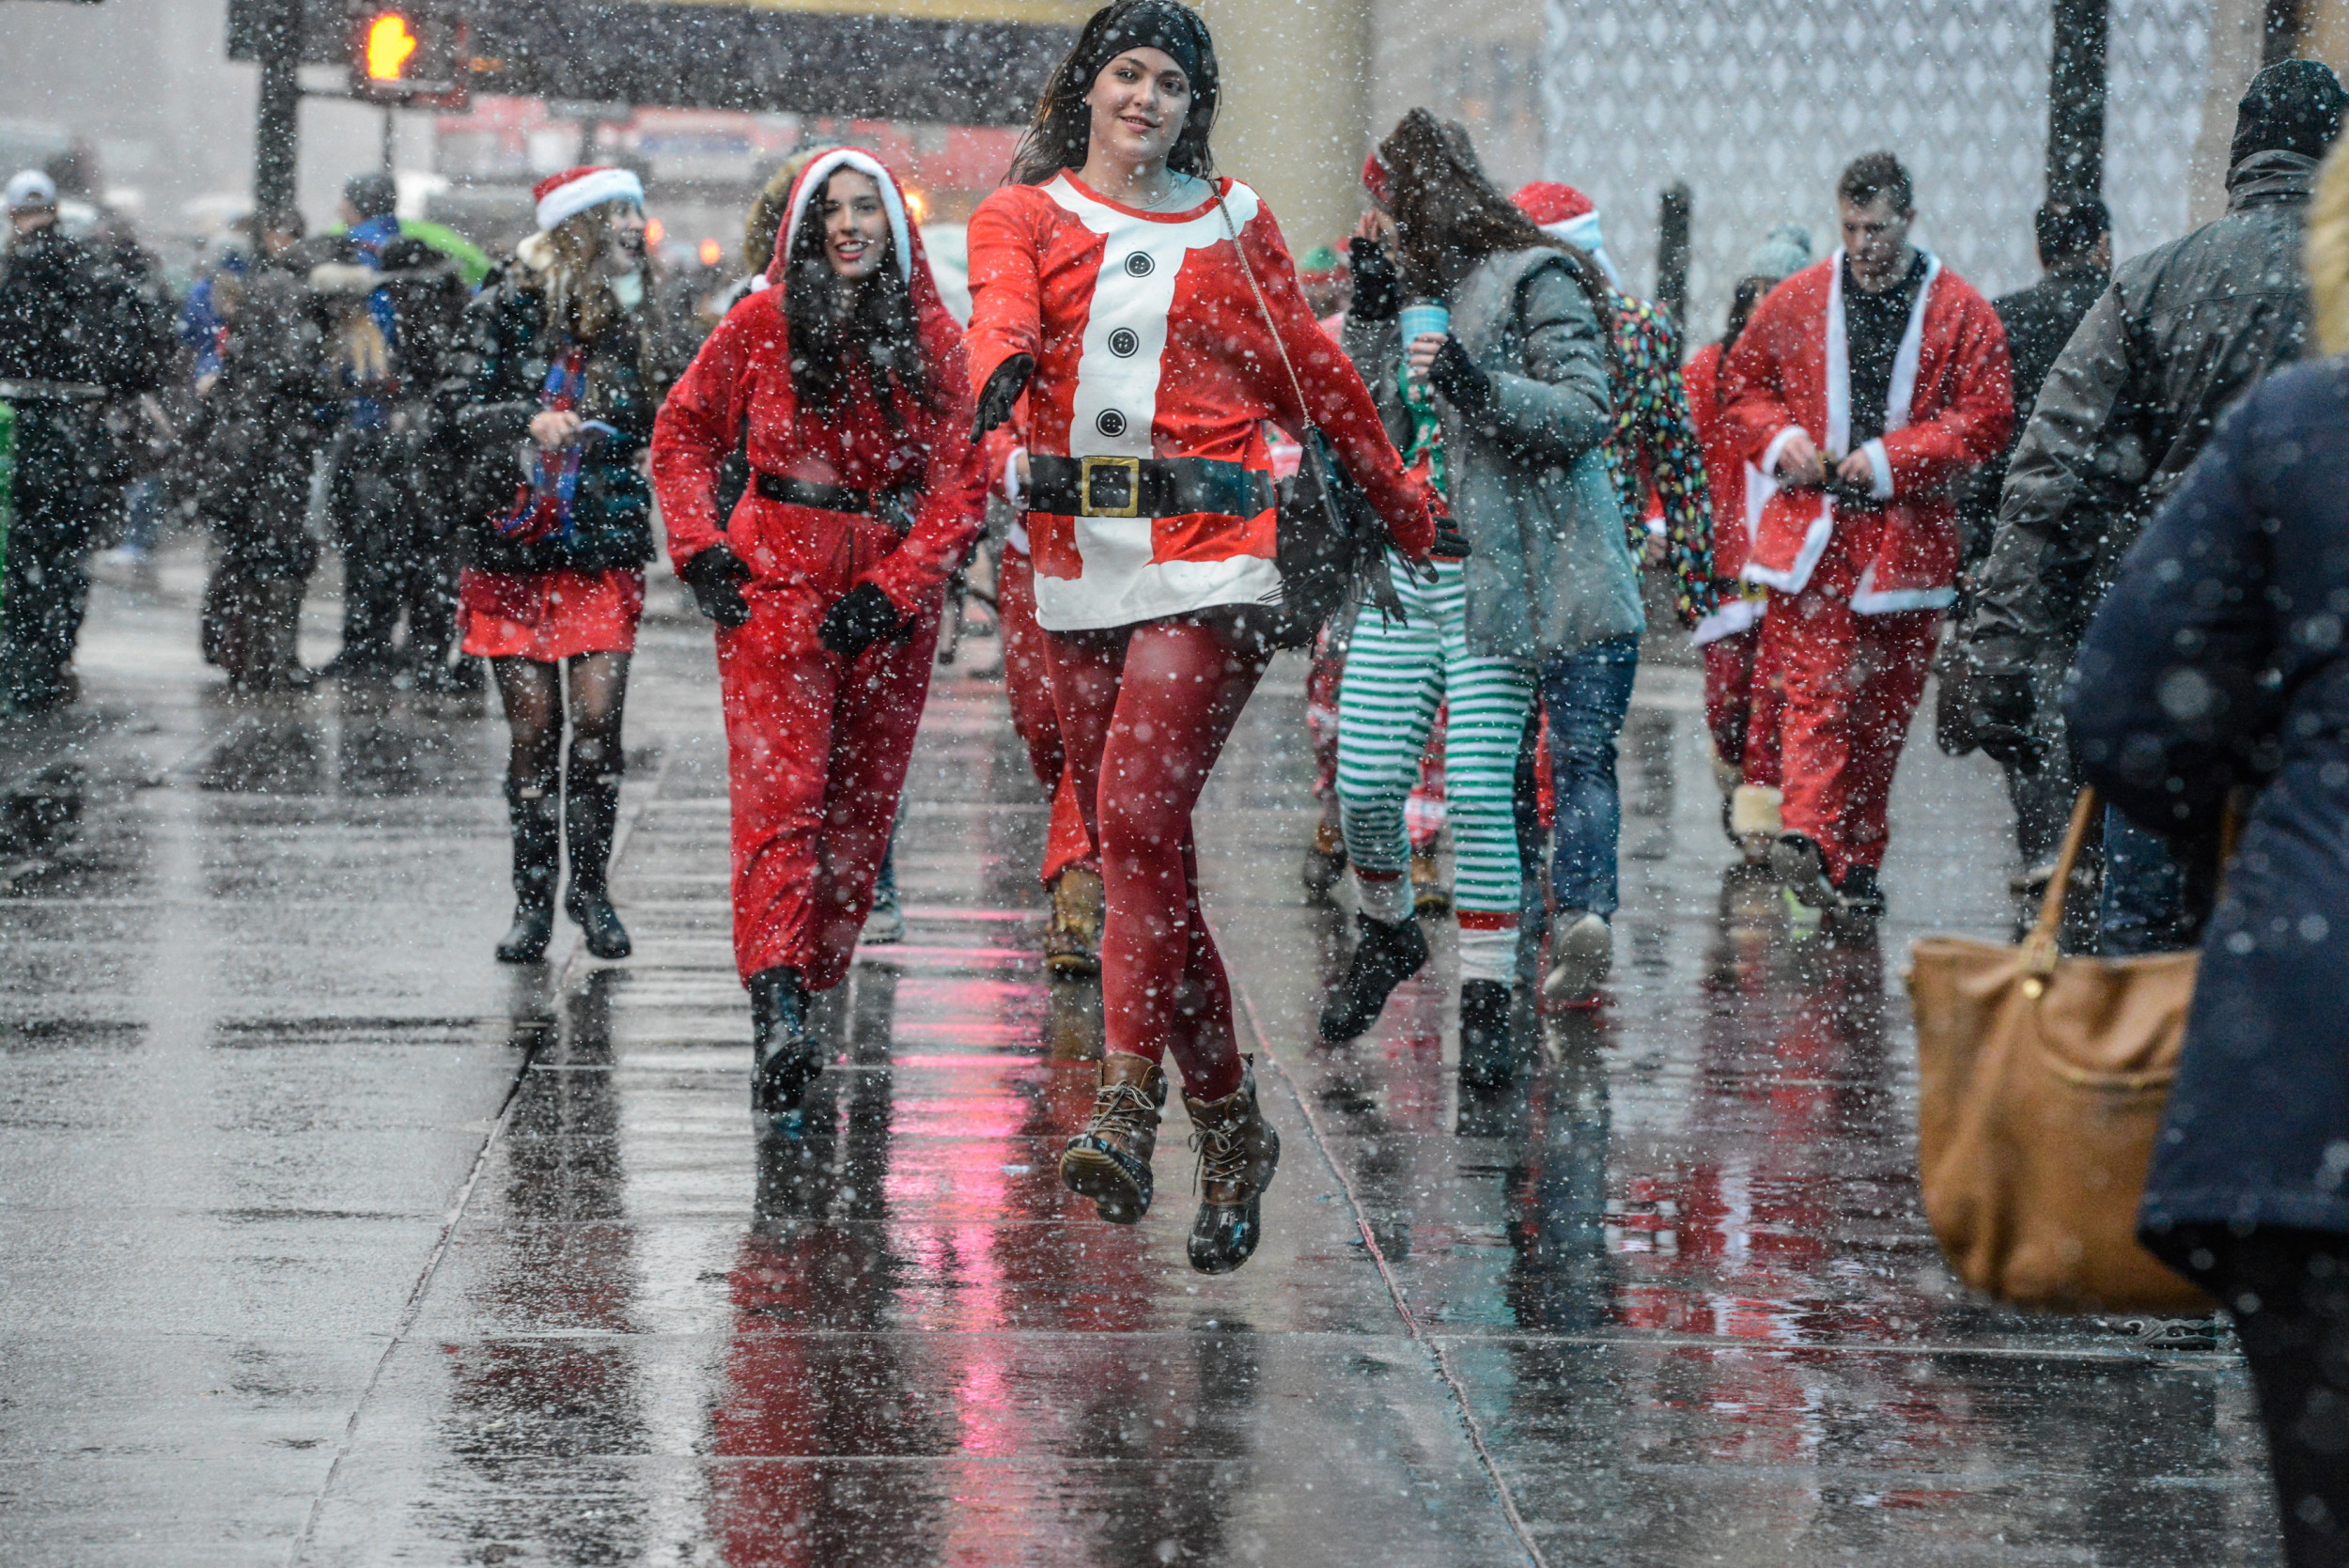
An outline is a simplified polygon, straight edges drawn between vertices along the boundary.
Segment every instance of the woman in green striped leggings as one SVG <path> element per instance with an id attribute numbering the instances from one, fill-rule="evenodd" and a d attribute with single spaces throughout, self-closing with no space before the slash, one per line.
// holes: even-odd
<path id="1" fill-rule="evenodd" d="M 1394 571 L 1407 619 L 1392 625 L 1372 612 L 1358 617 L 1340 691 L 1338 789 L 1345 839 L 1358 893 L 1361 934 L 1347 974 L 1326 1001 L 1319 1032 L 1331 1043 L 1359 1036 L 1375 1022 L 1392 988 L 1424 963 L 1429 950 L 1412 911 L 1403 808 L 1438 706 L 1447 704 L 1446 789 L 1457 856 L 1455 900 L 1460 928 L 1462 1074 L 1470 1083 L 1504 1081 L 1513 1065 L 1507 1025 L 1521 886 L 1513 801 L 1516 761 L 1543 660 L 1641 629 L 1635 567 L 1599 446 L 1610 425 L 1603 276 L 1586 255 L 1540 231 L 1484 179 L 1460 135 L 1415 109 L 1381 145 L 1365 178 L 1393 223 L 1401 274 L 1376 246 L 1356 245 L 1357 295 L 1344 338 L 1397 443 L 1444 498 L 1466 556 L 1439 560 L 1432 585 Z M 1402 341 L 1399 305 L 1404 291 L 1448 308 L 1448 330 Z"/>

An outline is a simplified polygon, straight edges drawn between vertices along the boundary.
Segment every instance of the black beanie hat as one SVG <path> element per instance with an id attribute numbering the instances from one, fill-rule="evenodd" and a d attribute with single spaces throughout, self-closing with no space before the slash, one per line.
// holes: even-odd
<path id="1" fill-rule="evenodd" d="M 1111 60 L 1135 48 L 1156 47 L 1175 60 L 1190 82 L 1194 94 L 1214 85 L 1214 57 L 1206 24 L 1195 10 L 1177 0 L 1128 0 L 1106 8 L 1112 14 L 1106 26 L 1095 37 L 1091 56 L 1082 62 L 1081 80 L 1088 85 Z"/>
<path id="2" fill-rule="evenodd" d="M 2322 160 L 2339 135 L 2349 98 L 2333 70 L 2318 61 L 2295 59 L 2269 66 L 2255 76 L 2238 105 L 2238 117 L 2230 152 L 2231 166 L 2260 151 L 2280 150 Z"/>
<path id="3" fill-rule="evenodd" d="M 350 177 L 342 194 L 364 221 L 394 212 L 397 205 L 397 188 L 392 175 L 381 172 L 366 172 Z"/>

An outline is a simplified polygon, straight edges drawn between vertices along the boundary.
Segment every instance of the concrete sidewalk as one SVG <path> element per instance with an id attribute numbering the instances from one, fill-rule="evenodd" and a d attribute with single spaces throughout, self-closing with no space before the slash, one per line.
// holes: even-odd
<path id="1" fill-rule="evenodd" d="M 1947 1279 L 1918 1210 L 1913 1168 L 1914 1050 L 1893 967 L 1917 928 L 1999 929 L 2009 856 L 1994 773 L 1913 747 L 1896 802 L 1891 922 L 1873 939 L 1790 928 L 1774 893 L 1729 874 L 1688 673 L 1643 677 L 1626 747 L 1625 908 L 1611 1005 L 1548 1021 L 1511 1093 L 1463 1100 L 1454 1072 L 1449 941 L 1368 1038 L 1336 1052 L 1309 1042 L 1318 991 L 1344 954 L 1340 915 L 1302 903 L 1296 862 L 1309 825 L 1299 667 L 1280 666 L 1247 713 L 1201 813 L 1203 862 L 1284 1152 L 1261 1254 L 1231 1278 L 1191 1274 L 1183 1116 L 1161 1134 L 1159 1205 L 1138 1228 L 1107 1227 L 1056 1184 L 1052 1161 L 1090 1096 L 1098 989 L 1046 984 L 1038 962 L 1044 809 L 977 640 L 933 688 L 898 854 L 910 937 L 864 956 L 822 1013 L 835 1053 L 798 1141 L 757 1140 L 747 1110 L 748 1020 L 727 939 L 723 758 L 708 632 L 660 587 L 631 694 L 619 900 L 638 944 L 626 965 L 583 962 L 567 925 L 543 973 L 490 962 L 506 910 L 500 722 L 476 702 L 355 692 L 232 700 L 193 659 L 193 605 L 170 580 L 148 601 L 101 590 L 85 658 L 87 792 L 78 842 L 0 890 L 0 1560 L 32 1562 L 1283 1563 L 2263 1563 L 2276 1560 L 2257 1435 L 2232 1357 L 2138 1354 L 2093 1323 L 2028 1319 L 1970 1305 Z"/>

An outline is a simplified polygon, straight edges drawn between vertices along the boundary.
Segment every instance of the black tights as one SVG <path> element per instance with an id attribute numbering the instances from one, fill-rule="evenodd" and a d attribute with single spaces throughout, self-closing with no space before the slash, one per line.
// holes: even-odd
<path id="1" fill-rule="evenodd" d="M 563 668 L 554 663 L 506 657 L 492 662 L 511 737 L 507 781 L 520 793 L 555 794 L 560 775 L 565 714 Z M 616 782 L 622 764 L 621 732 L 630 655 L 622 651 L 579 655 L 568 660 L 568 710 L 572 774 L 606 776 Z"/>
<path id="2" fill-rule="evenodd" d="M 2349 1235 L 2263 1227 L 2240 1235 L 2215 1226 L 2187 1228 L 2163 1253 L 2186 1263 L 2186 1271 L 2232 1311 L 2256 1389 L 2270 1452 L 2290 1568 L 2342 1568 L 2349 1563 Z"/>

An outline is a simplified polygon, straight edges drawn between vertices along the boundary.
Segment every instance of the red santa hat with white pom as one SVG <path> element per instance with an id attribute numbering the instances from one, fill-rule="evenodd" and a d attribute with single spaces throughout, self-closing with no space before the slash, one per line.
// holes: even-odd
<path id="1" fill-rule="evenodd" d="M 541 231 L 550 231 L 567 219 L 605 203 L 625 201 L 643 207 L 644 190 L 637 174 L 620 167 L 583 165 L 571 167 L 542 180 L 533 187 L 537 225 Z"/>

